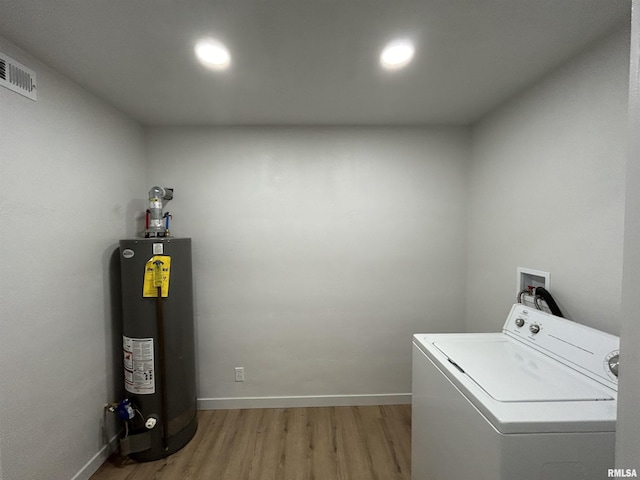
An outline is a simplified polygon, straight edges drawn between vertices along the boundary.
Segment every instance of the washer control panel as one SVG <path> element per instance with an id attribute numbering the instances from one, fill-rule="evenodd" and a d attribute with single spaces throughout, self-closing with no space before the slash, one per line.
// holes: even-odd
<path id="1" fill-rule="evenodd" d="M 617 384 L 619 353 L 619 337 L 609 334 L 564 318 L 554 316 L 545 312 L 520 304 L 514 304 L 503 328 L 503 332 L 513 338 L 572 367 L 597 381 L 617 390 Z"/>

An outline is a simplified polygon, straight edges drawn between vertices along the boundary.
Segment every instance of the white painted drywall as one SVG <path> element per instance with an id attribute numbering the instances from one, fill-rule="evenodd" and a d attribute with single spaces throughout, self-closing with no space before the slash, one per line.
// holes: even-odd
<path id="1" fill-rule="evenodd" d="M 98 461 L 107 437 L 115 435 L 113 424 L 103 425 L 103 403 L 115 400 L 114 364 L 119 360 L 117 332 L 112 328 L 111 257 L 119 238 L 133 235 L 136 208 L 144 209 L 144 138 L 140 127 L 6 41 L 0 39 L 0 50 L 37 72 L 37 103 L 0 87 L 0 180 L 1 276 L 0 291 L 2 327 L 0 338 L 0 399 L 2 470 L 4 480 L 42 480 L 80 478 L 94 472 L 82 470 L 85 465 Z"/>
<path id="2" fill-rule="evenodd" d="M 112 326 L 109 268 L 116 239 L 136 235 L 135 214 L 145 208 L 143 195 L 153 183 L 175 187 L 176 199 L 167 206 L 173 214 L 173 234 L 193 237 L 200 398 L 392 394 L 410 392 L 410 335 L 417 331 L 460 331 L 469 307 L 468 330 L 496 330 L 513 300 L 517 265 L 552 272 L 552 289 L 564 309 L 573 317 L 617 334 L 619 327 L 626 103 L 626 32 L 619 32 L 476 125 L 471 143 L 466 129 L 338 128 L 151 128 L 148 133 L 147 171 L 143 171 L 143 146 L 138 127 L 30 57 L 0 39 L 0 49 L 38 72 L 40 99 L 35 103 L 0 88 L 0 213 L 2 224 L 2 336 L 0 340 L 0 445 L 3 480 L 69 478 L 98 456 L 104 445 L 101 405 L 114 393 L 113 355 L 119 339 Z M 626 462 L 637 452 L 636 386 L 631 379 L 621 391 L 621 415 L 630 422 L 618 435 L 618 460 Z M 246 367 L 246 382 L 233 382 L 233 366 Z M 638 330 L 627 313 L 627 327 L 632 342 Z M 546 218 L 528 211 L 542 201 Z M 468 157 L 472 156 L 471 189 L 467 194 Z M 633 266 L 636 252 L 628 247 L 625 258 Z M 541 224 L 555 235 L 536 235 Z M 628 240 L 640 234 L 628 226 Z"/>
<path id="3" fill-rule="evenodd" d="M 199 397 L 210 399 L 251 397 L 391 394 L 411 392 L 411 335 L 416 332 L 457 331 L 463 329 L 466 225 L 466 174 L 468 166 L 468 133 L 467 129 L 339 128 L 153 128 L 147 133 L 150 183 L 175 187 L 175 198 L 167 207 L 174 216 L 172 235 L 193 237 Z M 245 383 L 234 383 L 234 366 L 245 366 Z"/>
<path id="4" fill-rule="evenodd" d="M 621 468 L 634 468 L 640 472 L 640 411 L 637 406 L 640 393 L 640 323 L 638 320 L 640 309 L 640 240 L 640 173 L 640 1 L 634 0 L 631 41 L 630 92 L 630 146 L 626 174 L 626 201 L 624 257 L 620 371 L 618 405 L 618 418 L 616 440 L 616 467 Z"/>
<path id="5" fill-rule="evenodd" d="M 552 293 L 567 317 L 615 334 L 619 334 L 620 318 L 624 202 L 624 171 L 627 143 L 627 110 L 629 31 L 626 25 L 484 119 L 473 128 L 470 180 L 468 259 L 468 331 L 497 331 L 516 298 L 516 271 L 519 266 L 550 272 Z"/>

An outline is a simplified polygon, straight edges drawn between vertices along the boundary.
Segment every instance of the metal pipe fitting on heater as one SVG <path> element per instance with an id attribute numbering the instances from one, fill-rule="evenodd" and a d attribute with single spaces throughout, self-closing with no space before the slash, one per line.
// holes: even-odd
<path id="1" fill-rule="evenodd" d="M 163 208 L 164 204 L 173 198 L 173 189 L 159 186 L 154 186 L 149 192 L 149 201 L 148 224 L 145 233 L 145 237 L 163 237 L 168 236 L 168 228 L 165 227 L 163 219 Z"/>

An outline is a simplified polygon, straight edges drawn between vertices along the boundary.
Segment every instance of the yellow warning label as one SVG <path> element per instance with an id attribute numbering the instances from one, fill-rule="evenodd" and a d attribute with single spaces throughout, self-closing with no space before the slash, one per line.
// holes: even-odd
<path id="1" fill-rule="evenodd" d="M 158 297 L 158 287 L 161 287 L 161 297 L 168 297 L 171 259 L 169 256 L 156 255 L 146 262 L 143 286 L 143 297 Z"/>

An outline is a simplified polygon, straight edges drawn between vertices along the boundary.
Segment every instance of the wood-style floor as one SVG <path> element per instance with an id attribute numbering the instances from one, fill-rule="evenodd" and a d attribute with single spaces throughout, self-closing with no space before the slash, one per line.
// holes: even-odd
<path id="1" fill-rule="evenodd" d="M 92 476 L 91 480 L 224 480 L 410 480 L 411 405 L 396 405 L 391 406 L 328 407 L 273 409 L 213 410 L 198 412 L 198 431 L 190 443 L 181 450 L 167 458 L 153 462 L 137 463 L 114 455 Z"/>

